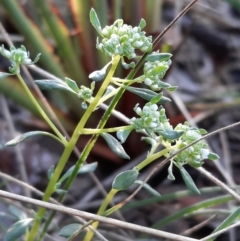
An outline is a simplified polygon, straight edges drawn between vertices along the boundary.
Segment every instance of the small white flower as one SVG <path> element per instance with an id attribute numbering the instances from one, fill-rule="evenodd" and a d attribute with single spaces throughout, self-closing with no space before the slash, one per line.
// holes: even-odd
<path id="1" fill-rule="evenodd" d="M 152 122 L 148 125 L 150 126 L 148 127 L 155 128 L 157 127 L 157 123 Z"/>
<path id="2" fill-rule="evenodd" d="M 142 113 L 142 111 L 140 107 L 137 107 L 136 110 L 135 110 L 138 115 L 141 115 Z"/>
<path id="3" fill-rule="evenodd" d="M 151 110 L 156 111 L 158 108 L 157 104 L 154 104 L 150 106 L 150 108 Z"/>
<path id="4" fill-rule="evenodd" d="M 207 159 L 210 151 L 207 149 L 201 149 L 200 151 L 202 159 Z"/>
<path id="5" fill-rule="evenodd" d="M 152 80 L 148 78 L 145 78 L 144 83 L 149 86 L 152 84 Z"/>

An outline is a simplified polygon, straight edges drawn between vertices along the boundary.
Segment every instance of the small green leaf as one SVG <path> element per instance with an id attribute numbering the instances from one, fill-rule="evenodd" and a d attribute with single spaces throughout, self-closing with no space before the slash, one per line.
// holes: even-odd
<path id="1" fill-rule="evenodd" d="M 143 137 L 140 139 L 151 145 L 152 149 L 153 148 L 155 147 L 157 143 L 153 138 L 149 137 Z"/>
<path id="2" fill-rule="evenodd" d="M 168 177 L 166 177 L 170 180 L 175 180 L 175 178 L 173 174 L 172 167 L 173 169 L 173 163 L 172 160 L 168 168 Z"/>
<path id="3" fill-rule="evenodd" d="M 143 184 L 143 188 L 149 192 L 151 194 L 156 197 L 162 196 L 157 192 L 157 191 L 152 188 L 149 184 L 145 183 Z M 143 181 L 139 180 L 137 180 L 133 183 L 135 184 L 140 185 L 142 185 Z"/>
<path id="4" fill-rule="evenodd" d="M 11 75 L 14 75 L 10 73 L 8 73 L 0 72 L 0 80 L 1 80 Z"/>
<path id="5" fill-rule="evenodd" d="M 124 143 L 133 129 L 125 129 L 127 130 L 123 130 L 117 131 L 116 135 L 118 139 L 119 139 L 121 144 Z"/>
<path id="6" fill-rule="evenodd" d="M 69 238 L 70 237 L 77 231 L 82 227 L 82 225 L 77 223 L 74 223 L 67 225 L 62 228 L 59 232 L 59 236 L 66 238 Z"/>
<path id="7" fill-rule="evenodd" d="M 70 92 L 75 93 L 72 89 L 68 87 L 68 85 L 64 82 L 63 82 L 56 80 L 51 80 L 44 79 L 40 80 L 36 80 L 34 81 L 39 87 L 40 88 L 46 90 L 62 90 Z"/>
<path id="8" fill-rule="evenodd" d="M 35 58 L 33 62 L 30 64 L 34 64 L 38 62 L 40 58 L 41 54 L 40 52 Z"/>
<path id="9" fill-rule="evenodd" d="M 113 182 L 112 187 L 113 189 L 120 190 L 125 190 L 129 188 L 135 182 L 138 177 L 139 173 L 138 170 L 134 169 L 133 170 L 129 170 L 121 173 L 116 176 Z"/>
<path id="10" fill-rule="evenodd" d="M 172 54 L 168 53 L 154 53 L 152 54 L 147 56 L 146 61 L 154 62 L 156 61 L 160 61 L 160 62 L 169 60 L 172 56 Z"/>
<path id="11" fill-rule="evenodd" d="M 31 137 L 37 136 L 40 135 L 45 135 L 53 138 L 56 139 L 57 137 L 50 133 L 41 131 L 30 131 L 32 132 L 28 132 L 21 135 L 17 137 L 12 140 L 8 141 L 5 145 L 6 146 L 14 146 L 27 139 Z"/>
<path id="12" fill-rule="evenodd" d="M 189 165 L 195 168 L 197 168 L 201 167 L 204 163 L 203 161 L 193 160 L 189 160 L 188 163 Z"/>
<path id="13" fill-rule="evenodd" d="M 19 220 L 26 219 L 27 217 L 27 216 L 23 211 L 16 207 L 12 205 L 11 204 L 8 208 L 10 214 L 11 214 L 17 218 Z"/>
<path id="14" fill-rule="evenodd" d="M 93 82 L 95 81 L 91 82 L 90 89 L 93 91 L 95 88 L 95 82 Z"/>
<path id="15" fill-rule="evenodd" d="M 184 133 L 184 131 L 178 131 L 170 130 L 167 130 L 163 131 L 159 131 L 158 133 L 164 137 L 165 138 L 171 140 L 175 140 L 182 136 Z"/>
<path id="16" fill-rule="evenodd" d="M 8 230 L 4 236 L 3 241 L 14 241 L 18 239 L 19 239 L 20 236 L 24 234 L 26 230 L 29 227 L 30 223 L 34 220 L 31 218 L 26 218 L 28 219 L 23 219 L 13 224 Z"/>
<path id="17" fill-rule="evenodd" d="M 198 128 L 199 133 L 202 135 L 204 135 L 208 133 L 205 129 L 200 128 L 199 130 Z"/>
<path id="18" fill-rule="evenodd" d="M 238 208 L 230 214 L 215 230 L 212 232 L 214 233 L 228 227 L 229 226 L 237 219 L 239 219 L 240 213 L 240 208 Z M 208 239 L 208 241 L 213 241 L 217 236 L 216 237 Z"/>
<path id="19" fill-rule="evenodd" d="M 167 89 L 169 92 L 173 92 L 179 87 L 177 86 L 169 86 L 171 87 L 167 87 Z"/>
<path id="20" fill-rule="evenodd" d="M 151 101 L 152 98 L 158 95 L 158 94 L 153 91 L 149 90 L 150 89 L 139 88 L 127 86 L 123 86 L 123 88 L 127 89 L 130 92 L 135 94 L 148 101 Z M 161 105 L 168 102 L 170 102 L 172 101 L 168 98 L 163 96 L 159 102 L 155 104 Z"/>
<path id="21" fill-rule="evenodd" d="M 168 88 L 172 86 L 171 85 L 162 81 L 158 80 L 158 81 L 157 85 L 158 83 L 158 87 L 164 88 Z"/>
<path id="22" fill-rule="evenodd" d="M 103 134 L 99 134 L 103 137 L 107 143 L 110 149 L 118 156 L 125 159 L 130 159 L 130 157 L 129 157 L 120 143 L 120 142 L 111 135 L 107 133 L 101 133 Z"/>
<path id="23" fill-rule="evenodd" d="M 178 166 L 179 169 L 183 179 L 188 189 L 194 193 L 195 194 L 200 194 L 200 192 L 196 186 L 194 182 L 189 174 L 184 168 L 183 166 L 179 167 L 181 166 Z"/>
<path id="24" fill-rule="evenodd" d="M 79 89 L 75 81 L 71 79 L 66 77 L 65 80 L 65 81 L 70 88 L 75 92 L 78 93 L 79 91 Z"/>
<path id="25" fill-rule="evenodd" d="M 123 64 L 121 65 L 125 68 L 124 69 L 128 70 L 126 69 L 134 68 L 135 67 L 135 63 L 133 62 L 129 63 L 129 64 L 124 61 L 120 62 Z"/>
<path id="26" fill-rule="evenodd" d="M 166 71 L 169 67 L 165 65 L 160 65 L 162 66 L 158 66 L 152 70 L 149 74 L 150 75 L 156 75 Z"/>
<path id="27" fill-rule="evenodd" d="M 111 61 L 105 65 L 101 70 L 97 70 L 93 72 L 89 75 L 89 78 L 96 82 L 99 81 L 103 80 L 105 77 L 107 73 L 107 69 L 112 62 Z"/>
<path id="28" fill-rule="evenodd" d="M 68 193 L 68 191 L 66 190 L 60 189 L 56 189 L 55 192 L 60 195 L 64 195 Z"/>
<path id="29" fill-rule="evenodd" d="M 140 21 L 139 25 L 137 26 L 141 28 L 139 29 L 143 29 L 146 25 L 146 21 L 142 18 Z"/>
<path id="30" fill-rule="evenodd" d="M 95 161 L 94 163 L 82 165 L 80 169 L 79 169 L 77 174 L 80 174 L 93 172 L 95 171 L 98 165 L 97 161 L 96 163 Z M 70 168 L 69 169 L 60 179 L 58 182 L 59 183 L 61 183 L 67 179 L 73 172 L 75 168 L 75 165 Z"/>
<path id="31" fill-rule="evenodd" d="M 210 152 L 208 156 L 208 160 L 209 159 L 214 161 L 220 158 L 216 153 Z"/>
<path id="32" fill-rule="evenodd" d="M 97 15 L 94 9 L 92 8 L 90 12 L 90 21 L 95 29 L 96 29 L 99 34 L 101 35 L 101 31 L 102 31 L 101 25 Z"/>
<path id="33" fill-rule="evenodd" d="M 54 165 L 52 165 L 48 170 L 47 174 L 48 180 L 52 180 L 51 179 L 54 173 Z"/>
<path id="34" fill-rule="evenodd" d="M 161 91 L 161 93 L 155 96 L 150 100 L 151 104 L 155 104 L 159 102 L 162 98 L 163 97 L 163 93 Z"/>

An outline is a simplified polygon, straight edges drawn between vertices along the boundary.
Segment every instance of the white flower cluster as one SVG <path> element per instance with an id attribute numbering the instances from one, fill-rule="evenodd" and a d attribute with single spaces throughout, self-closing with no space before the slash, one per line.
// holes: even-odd
<path id="1" fill-rule="evenodd" d="M 119 19 L 114 22 L 114 24 L 110 26 L 106 26 L 101 32 L 103 38 L 101 44 L 97 38 L 97 49 L 103 51 L 106 55 L 110 57 L 113 55 L 119 55 L 123 57 L 127 57 L 129 60 L 136 57 L 135 49 L 139 49 L 144 53 L 152 51 L 152 36 L 146 37 L 145 32 L 140 30 L 144 27 L 140 23 L 138 27 L 133 27 L 127 24 L 123 24 L 123 20 Z"/>
<path id="2" fill-rule="evenodd" d="M 163 88 L 167 88 L 171 87 L 171 85 L 163 82 L 159 79 L 162 79 L 171 64 L 171 60 L 167 60 L 169 61 L 164 61 L 146 62 L 144 66 L 144 77 L 145 75 L 144 83 L 149 86 L 152 90 L 157 91 L 161 90 Z"/>
<path id="3" fill-rule="evenodd" d="M 173 158 L 179 165 L 183 165 L 188 163 L 190 165 L 194 167 L 199 167 L 203 165 L 205 159 L 207 159 L 210 153 L 208 146 L 205 142 L 202 140 L 191 146 L 185 150 L 181 152 Z M 187 146 L 193 142 L 201 138 L 202 134 L 206 134 L 206 131 L 202 129 L 193 128 L 189 127 L 188 123 L 187 122 L 183 124 L 178 124 L 175 129 L 176 130 L 180 131 L 184 131 L 184 133 L 179 139 L 174 147 L 174 148 L 170 153 L 170 155 L 174 153 Z"/>
<path id="4" fill-rule="evenodd" d="M 130 122 L 134 127 L 136 131 L 140 131 L 144 130 L 151 135 L 151 134 L 166 130 L 172 130 L 172 127 L 166 117 L 164 108 L 159 110 L 159 108 L 157 104 L 152 104 L 149 102 L 141 109 L 138 105 L 138 104 L 134 107 L 134 111 L 140 116 L 140 118 L 136 118 L 136 117 L 131 118 Z"/>
<path id="5" fill-rule="evenodd" d="M 3 45 L 2 48 L 1 46 L 0 52 L 2 55 L 10 61 L 11 61 L 12 66 L 9 69 L 12 74 L 16 74 L 19 73 L 20 69 L 19 68 L 20 65 L 29 65 L 34 64 L 39 60 L 40 56 L 40 54 L 38 54 L 34 61 L 31 60 L 29 56 L 30 56 L 30 54 L 22 44 L 21 48 L 15 48 L 14 46 L 10 47 L 10 51 L 6 50 Z"/>

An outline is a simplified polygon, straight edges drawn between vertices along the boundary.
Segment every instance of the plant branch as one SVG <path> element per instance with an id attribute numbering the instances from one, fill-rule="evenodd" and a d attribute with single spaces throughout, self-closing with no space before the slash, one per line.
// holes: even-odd
<path id="1" fill-rule="evenodd" d="M 170 240 L 179 241 L 198 241 L 195 239 L 186 237 L 166 232 L 149 228 L 134 224 L 117 220 L 110 218 L 108 218 L 78 210 L 69 208 L 63 206 L 41 201 L 15 194 L 0 190 L 0 196 L 6 198 L 23 202 L 39 206 L 44 208 L 53 210 L 68 214 L 74 216 L 78 216 L 87 219 L 91 219 L 111 225 L 131 230 L 140 232 L 158 237 L 166 238 Z"/>
<path id="2" fill-rule="evenodd" d="M 226 228 L 222 229 L 221 230 L 210 235 L 204 238 L 199 240 L 200 241 L 207 241 L 211 238 L 213 238 L 225 232 L 226 232 L 235 227 L 240 226 L 240 221 L 236 223 L 231 225 Z"/>

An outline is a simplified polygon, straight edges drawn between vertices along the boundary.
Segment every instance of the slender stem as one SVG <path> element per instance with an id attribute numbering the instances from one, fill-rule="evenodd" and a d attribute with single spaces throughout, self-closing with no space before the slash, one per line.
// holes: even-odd
<path id="1" fill-rule="evenodd" d="M 145 160 L 138 164 L 135 168 L 140 171 L 142 169 L 146 166 L 150 164 L 152 162 L 158 158 L 166 155 L 169 151 L 169 150 L 170 149 L 167 148 L 163 149 L 163 150 L 159 152 L 148 156 Z"/>
<path id="2" fill-rule="evenodd" d="M 25 83 L 23 79 L 20 74 L 17 74 L 17 76 L 19 80 L 31 101 L 32 101 L 37 109 L 44 119 L 52 129 L 55 133 L 61 140 L 66 146 L 67 142 L 65 138 L 60 132 L 49 118 L 41 107 L 36 100 Z"/>
<path id="3" fill-rule="evenodd" d="M 113 189 L 111 189 L 111 190 L 106 197 L 103 202 L 97 213 L 98 215 L 102 215 L 105 211 L 107 207 L 111 201 L 118 191 L 119 190 Z M 93 232 L 89 230 L 86 235 L 83 241 L 86 241 L 91 240 L 92 236 L 93 236 Z M 99 222 L 97 221 L 93 223 L 92 226 L 93 229 L 97 229 L 97 228 L 99 224 Z"/>
<path id="4" fill-rule="evenodd" d="M 68 214 L 73 216 L 77 216 L 81 217 L 85 219 L 91 219 L 99 221 L 107 224 L 116 226 L 120 228 L 123 228 L 144 233 L 158 237 L 164 238 L 176 241 L 198 241 L 195 239 L 186 237 L 179 235 L 174 234 L 167 232 L 162 231 L 153 229 L 138 225 L 126 222 L 121 221 L 111 218 L 104 217 L 86 212 L 80 211 L 75 209 L 69 208 L 63 206 L 50 203 L 19 195 L 0 190 L 0 196 L 6 198 L 31 204 L 44 207 L 45 208 Z"/>
<path id="5" fill-rule="evenodd" d="M 67 190 L 69 190 L 68 189 L 75 178 L 79 169 L 84 161 L 85 161 L 89 153 L 97 139 L 99 135 L 100 134 L 95 134 L 89 141 L 77 163 L 74 170 L 72 175 L 69 178 L 65 186 Z M 99 129 L 103 128 L 115 107 L 118 102 L 125 91 L 125 89 L 121 88 L 117 94 L 115 96 L 109 106 L 109 107 L 104 114 L 98 126 Z M 192 7 L 198 0 L 193 0 L 168 26 L 157 38 L 154 42 L 154 48 L 158 43 L 174 23 Z M 135 75 L 140 68 L 144 62 L 149 53 L 145 53 L 135 67 L 129 74 L 126 79 L 130 79 L 129 80 L 133 79 Z M 62 195 L 60 199 L 61 200 L 63 200 L 65 195 Z M 127 83 L 123 84 L 127 86 Z"/>
<path id="6" fill-rule="evenodd" d="M 124 130 L 133 129 L 132 125 L 127 125 L 129 126 L 123 126 L 111 128 L 99 129 L 84 128 L 82 131 L 82 134 L 99 134 L 109 132 L 116 132 L 120 130 Z"/>
<path id="7" fill-rule="evenodd" d="M 65 148 L 52 177 L 48 185 L 43 197 L 43 201 L 48 201 L 54 191 L 57 182 L 66 164 L 71 153 L 74 148 L 79 137 L 87 121 L 95 109 L 97 105 L 99 100 L 110 82 L 113 75 L 118 65 L 119 59 L 120 61 L 120 56 L 115 56 L 112 63 L 112 66 L 107 76 L 98 92 L 93 101 L 89 106 L 88 108 L 82 117 L 75 130 L 71 138 Z M 44 216 L 45 212 L 45 208 L 40 207 L 38 211 L 32 229 L 29 234 L 28 241 L 33 241 L 38 231 L 41 224 L 41 221 Z"/>
<path id="8" fill-rule="evenodd" d="M 118 190 L 112 189 L 111 190 L 107 196 L 104 200 L 102 204 L 99 209 L 97 214 L 105 216 L 107 216 L 114 212 L 118 210 L 124 205 L 125 205 L 125 202 L 122 202 L 118 204 L 112 208 L 106 211 L 105 211 L 107 207 L 111 200 L 109 197 L 113 197 L 112 198 L 117 194 Z M 150 155 L 143 161 L 135 167 L 138 171 L 139 171 L 152 162 L 158 158 L 165 155 L 169 152 L 169 148 L 166 148 L 161 151 L 157 153 Z M 86 235 L 84 241 L 90 241 L 92 238 L 94 233 L 90 230 L 89 230 Z M 97 229 L 99 222 L 94 222 L 92 226 L 93 229 Z"/>

